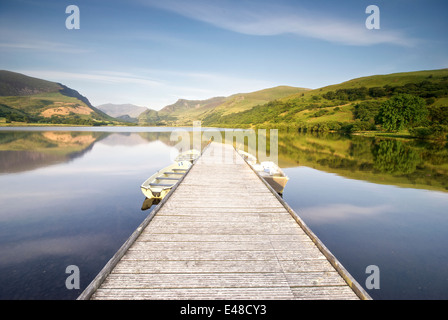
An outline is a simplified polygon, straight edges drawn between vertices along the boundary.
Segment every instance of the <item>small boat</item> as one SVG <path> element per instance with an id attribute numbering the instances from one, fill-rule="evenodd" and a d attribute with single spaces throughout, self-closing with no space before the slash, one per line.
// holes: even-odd
<path id="1" fill-rule="evenodd" d="M 180 161 L 172 164 L 159 171 L 154 174 L 144 182 L 142 183 L 141 188 L 142 193 L 148 198 L 151 199 L 151 198 L 162 199 L 166 196 L 171 189 L 182 177 L 188 170 L 192 165 L 190 161 Z"/>
<path id="2" fill-rule="evenodd" d="M 259 164 L 257 163 L 251 165 L 254 170 L 258 172 L 258 173 L 265 181 L 269 183 L 272 188 L 279 194 L 283 194 L 284 189 L 289 179 L 281 169 L 278 165 L 271 161 L 264 161 Z"/>
<path id="3" fill-rule="evenodd" d="M 175 159 L 175 161 L 179 162 L 180 161 L 190 161 L 192 164 L 201 154 L 201 152 L 195 149 L 191 149 L 191 150 L 186 151 L 179 154 Z"/>
<path id="4" fill-rule="evenodd" d="M 251 154 L 241 150 L 236 150 L 252 168 L 278 193 L 282 196 L 285 186 L 289 179 L 281 169 L 278 165 L 271 161 L 265 161 L 257 164 L 257 158 Z"/>
<path id="5" fill-rule="evenodd" d="M 242 156 L 245 161 L 249 163 L 251 166 L 257 163 L 257 158 L 253 155 L 244 151 L 240 150 L 236 151 Z"/>

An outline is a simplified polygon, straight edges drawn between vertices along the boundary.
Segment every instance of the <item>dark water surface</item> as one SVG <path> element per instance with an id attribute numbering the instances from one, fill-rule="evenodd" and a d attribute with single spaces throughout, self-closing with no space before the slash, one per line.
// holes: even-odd
<path id="1" fill-rule="evenodd" d="M 139 187 L 142 182 L 156 171 L 171 163 L 176 142 L 170 140 L 171 128 L 36 128 L 24 130 L 17 129 L 0 130 L 0 299 L 75 299 L 150 212 L 140 210 L 144 199 Z M 319 137 L 279 133 L 279 163 L 290 178 L 283 197 L 302 218 L 361 285 L 365 286 L 367 265 L 377 265 L 380 271 L 380 288 L 367 291 L 375 299 L 448 299 L 448 148 L 443 144 L 426 144 L 414 141 L 331 136 Z M 68 290 L 65 285 L 68 275 L 65 271 L 70 264 L 80 268 L 80 290 Z"/>

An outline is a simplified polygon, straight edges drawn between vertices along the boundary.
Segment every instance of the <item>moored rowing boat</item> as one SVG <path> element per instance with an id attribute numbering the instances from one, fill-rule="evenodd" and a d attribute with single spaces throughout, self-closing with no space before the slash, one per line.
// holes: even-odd
<path id="1" fill-rule="evenodd" d="M 188 170 L 192 165 L 190 161 L 178 161 L 168 166 L 157 172 L 150 177 L 144 182 L 142 183 L 141 188 L 142 193 L 148 198 L 163 199 L 166 195 L 171 189 L 182 177 Z"/>
<path id="2" fill-rule="evenodd" d="M 286 175 L 281 169 L 278 165 L 271 161 L 265 161 L 257 164 L 257 158 L 253 155 L 242 150 L 238 150 L 238 152 L 255 171 L 279 194 L 283 194 L 284 189 L 289 179 Z"/>

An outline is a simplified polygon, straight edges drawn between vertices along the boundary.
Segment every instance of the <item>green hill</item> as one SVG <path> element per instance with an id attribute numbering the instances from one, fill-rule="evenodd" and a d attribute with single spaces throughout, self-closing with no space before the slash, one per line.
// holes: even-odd
<path id="1" fill-rule="evenodd" d="M 294 94 L 261 104 L 244 111 L 228 114 L 222 114 L 218 117 L 209 117 L 208 125 L 221 126 L 232 126 L 247 127 L 254 126 L 277 127 L 293 127 L 304 130 L 313 131 L 323 131 L 344 129 L 349 131 L 370 130 L 376 130 L 375 118 L 382 102 L 398 94 L 410 94 L 424 99 L 429 112 L 429 123 L 437 118 L 440 123 L 446 125 L 444 118 L 448 121 L 448 69 L 434 70 L 369 76 L 355 79 L 338 84 Z"/>
<path id="2" fill-rule="evenodd" d="M 285 86 L 280 86 L 249 93 L 241 93 L 232 95 L 228 97 L 216 97 L 204 100 L 190 100 L 180 99 L 175 103 L 165 107 L 157 112 L 153 110 L 144 112 L 139 119 L 139 123 L 143 125 L 145 124 L 152 125 L 156 123 L 160 125 L 172 125 L 176 126 L 187 125 L 191 125 L 194 120 L 200 120 L 206 125 L 215 123 L 214 119 L 218 119 L 223 116 L 243 112 L 249 110 L 255 106 L 266 103 L 273 100 L 278 99 L 302 92 L 306 92 L 308 89 Z"/>
<path id="3" fill-rule="evenodd" d="M 40 79 L 9 71 L 0 70 L 0 119 L 7 123 L 15 122 L 36 123 L 69 124 L 74 124 L 97 125 L 111 123 L 118 123 L 118 121 L 92 106 L 87 98 L 83 96 L 78 92 L 61 84 Z"/>
<path id="4" fill-rule="evenodd" d="M 147 110 L 140 114 L 137 120 L 139 125 L 145 126 L 152 126 L 163 125 L 163 123 L 160 123 L 161 120 L 159 116 L 157 111 L 150 109 Z"/>

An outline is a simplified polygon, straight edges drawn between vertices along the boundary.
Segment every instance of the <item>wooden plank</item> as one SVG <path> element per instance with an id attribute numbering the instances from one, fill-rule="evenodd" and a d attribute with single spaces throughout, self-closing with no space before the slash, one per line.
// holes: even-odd
<path id="1" fill-rule="evenodd" d="M 113 273 L 104 283 L 102 287 L 106 289 L 117 288 L 140 288 L 144 289 L 167 288 L 240 288 L 249 287 L 253 288 L 274 287 L 288 287 L 289 283 L 282 274 L 274 273 L 224 273 L 226 274 L 207 273 L 193 274 L 189 273 L 167 274 L 117 274 Z"/>
<path id="2" fill-rule="evenodd" d="M 211 241 L 226 242 L 232 245 L 232 242 L 254 242 L 266 240 L 283 241 L 306 241 L 312 244 L 312 242 L 306 234 L 287 235 L 283 234 L 277 235 L 265 235 L 255 234 L 251 235 L 245 234 L 230 235 L 208 234 L 162 234 L 144 232 L 139 236 L 139 241 L 172 242 L 178 242 L 182 241 L 186 242 L 191 241 Z M 148 249 L 151 249 L 151 244 L 148 244 Z"/>
<path id="3" fill-rule="evenodd" d="M 173 300 L 177 299 L 184 300 L 247 300 L 251 299 L 258 300 L 284 300 L 293 299 L 294 296 L 289 287 L 282 287 L 278 288 L 270 286 L 265 288 L 182 288 L 152 289 L 100 289 L 93 295 L 92 299 L 119 300 L 126 300 L 130 299 L 135 300 Z"/>
<path id="4" fill-rule="evenodd" d="M 273 249 L 260 251 L 262 249 L 254 250 L 246 247 L 246 248 L 239 250 L 222 250 L 218 245 L 218 249 L 212 251 L 204 249 L 196 250 L 188 247 L 184 250 L 173 250 L 172 248 L 168 248 L 165 250 L 146 250 L 136 246 L 135 248 L 129 249 L 125 256 L 122 257 L 122 260 L 212 260 L 216 261 L 221 260 L 276 260 L 274 259 L 283 260 L 300 261 L 314 259 L 326 259 L 318 250 L 311 249 L 298 251 L 283 251 L 279 252 Z"/>
<path id="5" fill-rule="evenodd" d="M 117 264 L 112 273 L 151 273 L 155 274 L 162 273 L 245 273 L 252 273 L 256 272 L 263 273 L 282 273 L 282 268 L 276 259 L 272 260 L 265 260 L 261 261 L 255 260 L 229 260 L 223 261 L 201 260 L 178 260 L 174 261 L 170 260 L 142 260 L 130 261 L 122 260 Z M 325 264 L 326 260 L 319 260 L 319 262 L 308 263 L 306 260 L 303 264 L 291 267 L 292 272 L 312 266 L 312 271 L 327 271 L 332 270 Z"/>
<path id="6" fill-rule="evenodd" d="M 232 243 L 231 248 L 227 242 L 188 241 L 184 242 L 152 242 L 149 244 L 143 241 L 137 241 L 131 249 L 141 250 L 149 245 L 151 251 L 164 250 L 218 250 L 220 251 L 225 250 L 229 250 L 233 251 L 238 250 L 274 250 L 269 241 L 263 242 L 249 242 L 245 243 L 237 242 Z"/>
<path id="7" fill-rule="evenodd" d="M 236 229 L 241 228 L 245 228 L 251 223 L 257 223 L 257 228 L 264 229 L 266 228 L 271 229 L 295 229 L 300 230 L 300 227 L 293 224 L 289 221 L 280 221 L 265 223 L 258 221 L 245 219 L 237 221 L 238 220 L 231 221 L 227 220 L 199 221 L 185 220 L 181 221 L 177 220 L 163 221 L 158 220 L 151 223 L 151 228 L 154 229 L 169 227 L 203 228 L 232 228 Z"/>
<path id="8" fill-rule="evenodd" d="M 278 214 L 289 215 L 281 208 L 268 208 L 264 207 L 250 208 L 212 208 L 214 209 L 203 207 L 205 208 L 175 208 L 173 207 L 169 208 L 165 207 L 163 211 L 158 213 L 158 216 L 165 215 L 189 215 L 193 216 L 200 215 L 230 215 L 235 214 L 233 215 L 250 214 L 258 214 L 259 216 L 266 215 L 266 216 Z"/>
<path id="9" fill-rule="evenodd" d="M 320 272 L 313 272 L 291 273 L 285 273 L 286 278 L 289 285 L 294 288 L 299 287 L 307 287 L 330 286 L 346 286 L 345 282 L 336 271 L 322 271 Z"/>
<path id="10" fill-rule="evenodd" d="M 309 300 L 313 299 L 314 300 L 356 300 L 360 299 L 357 296 L 349 286 L 345 285 L 346 286 L 325 286 L 305 287 L 291 288 L 295 299 Z"/>
<path id="11" fill-rule="evenodd" d="M 263 261 L 267 259 L 272 260 L 276 260 L 276 254 L 274 250 L 263 251 L 249 250 L 240 250 L 236 252 L 228 250 L 190 250 L 192 249 L 184 250 L 140 250 L 136 248 L 135 249 L 129 250 L 122 260 L 174 260 L 172 261 L 181 260 L 211 260 L 215 261 L 224 260 L 259 260 Z"/>
<path id="12" fill-rule="evenodd" d="M 288 228 L 273 228 L 258 226 L 253 227 L 249 226 L 242 228 L 222 227 L 211 229 L 207 227 L 200 228 L 176 227 L 170 227 L 169 226 L 162 228 L 150 228 L 145 232 L 152 233 L 191 234 L 191 233 L 202 234 L 226 234 L 230 235 L 241 234 L 250 234 L 254 235 L 258 234 L 277 235 L 287 234 L 298 235 L 303 234 L 303 231 L 299 228 L 292 226 Z"/>
<path id="13" fill-rule="evenodd" d="M 141 274 L 130 274 L 112 273 L 104 283 L 102 287 L 106 289 L 117 288 L 144 288 L 148 289 L 153 288 L 204 288 L 208 287 L 213 288 L 229 288 L 268 287 L 270 286 L 275 287 L 290 286 L 295 288 L 302 287 L 312 287 L 345 286 L 346 284 L 335 270 L 325 272 L 289 273 L 284 274 L 274 273 L 200 273 L 196 274 L 188 273 L 168 274 L 170 273 L 152 274 L 145 273 Z"/>

